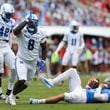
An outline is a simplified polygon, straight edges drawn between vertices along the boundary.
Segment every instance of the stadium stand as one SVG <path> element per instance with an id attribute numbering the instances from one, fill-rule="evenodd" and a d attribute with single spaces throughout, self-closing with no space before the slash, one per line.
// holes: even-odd
<path id="1" fill-rule="evenodd" d="M 39 25 L 44 26 L 68 26 L 69 22 L 74 19 L 75 20 L 76 20 L 83 26 L 89 27 L 93 26 L 98 27 L 109 27 L 110 25 L 110 0 L 0 0 L 0 4 L 5 3 L 3 2 L 8 2 L 13 4 L 16 10 L 14 17 L 15 21 L 16 19 L 16 23 L 18 22 L 26 16 L 30 11 L 30 10 L 37 14 L 37 15 L 39 19 Z M 91 56 L 90 61 L 91 57 L 93 61 L 92 61 L 90 69 L 87 69 L 87 71 L 100 71 L 102 72 L 109 71 L 110 63 L 110 59 L 109 38 L 110 37 L 108 34 L 107 39 L 105 36 L 93 35 L 87 34 L 83 37 L 85 37 L 85 41 L 88 48 L 85 49 L 87 49 L 89 48 L 92 55 L 96 52 L 95 56 L 97 56 L 97 51 L 95 50 L 103 50 L 103 51 L 100 56 L 99 54 L 101 60 L 99 64 L 95 63 L 94 59 L 95 58 Z M 51 35 L 51 39 L 52 43 L 49 44 L 49 49 L 48 54 L 49 58 L 61 39 L 63 35 L 61 33 L 60 35 L 56 34 L 55 35 Z M 14 50 L 16 54 L 16 51 L 17 46 L 16 44 L 16 40 L 13 42 L 15 43 L 13 47 Z M 101 43 L 100 38 L 102 38 L 102 42 Z M 85 61 L 83 56 L 83 62 Z M 93 43 L 96 41 L 96 44 Z M 96 59 L 96 63 L 97 61 L 97 57 Z M 102 67 L 103 65 L 103 69 L 102 71 Z M 97 69 L 93 68 L 96 67 Z M 89 61 L 88 61 L 89 63 L 91 62 Z"/>
<path id="2" fill-rule="evenodd" d="M 110 12 L 109 6 L 110 2 L 109 0 L 105 0 L 105 2 L 102 1 L 104 0 L 91 0 L 91 2 L 88 0 L 53 0 L 18 0 L 2 0 L 1 2 L 0 0 L 0 4 L 4 2 L 8 2 L 12 3 L 15 7 L 16 11 L 14 18 L 19 21 L 22 18 L 31 10 L 36 13 L 39 17 L 40 23 L 42 25 L 68 25 L 69 21 L 70 21 L 73 19 L 74 19 L 80 22 L 80 24 L 88 26 L 110 26 L 110 21 L 109 10 Z M 103 10 L 105 11 L 103 13 L 99 13 Z M 96 8 L 95 10 L 92 8 Z M 100 11 L 96 11 L 96 9 L 98 10 Z M 85 5 L 85 9 L 84 7 Z"/>

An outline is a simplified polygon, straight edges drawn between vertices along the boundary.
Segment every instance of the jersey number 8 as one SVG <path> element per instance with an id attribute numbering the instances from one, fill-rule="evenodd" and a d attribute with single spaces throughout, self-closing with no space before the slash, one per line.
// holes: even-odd
<path id="1" fill-rule="evenodd" d="M 32 39 L 30 39 L 28 43 L 28 50 L 33 50 L 34 48 L 35 41 Z"/>

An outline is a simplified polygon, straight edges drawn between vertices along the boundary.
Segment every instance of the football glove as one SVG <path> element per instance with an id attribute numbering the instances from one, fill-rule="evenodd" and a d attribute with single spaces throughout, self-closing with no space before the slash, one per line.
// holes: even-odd
<path id="1" fill-rule="evenodd" d="M 39 60 L 37 63 L 37 65 L 39 69 L 40 72 L 44 72 L 45 70 L 45 61 L 43 60 Z"/>
<path id="2" fill-rule="evenodd" d="M 29 23 L 32 19 L 31 17 L 32 13 L 30 11 L 30 15 L 29 13 L 25 18 L 25 21 Z"/>

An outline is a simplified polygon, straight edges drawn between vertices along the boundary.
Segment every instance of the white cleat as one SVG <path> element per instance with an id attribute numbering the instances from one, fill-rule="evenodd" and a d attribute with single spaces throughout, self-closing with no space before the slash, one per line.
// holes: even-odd
<path id="1" fill-rule="evenodd" d="M 5 100 L 6 98 L 6 96 L 2 94 L 1 93 L 0 98 L 1 100 Z"/>
<path id="2" fill-rule="evenodd" d="M 5 103 L 9 104 L 13 106 L 16 105 L 15 96 L 9 97 L 11 96 L 8 96 L 5 101 Z"/>
<path id="3" fill-rule="evenodd" d="M 36 99 L 30 98 L 29 100 L 29 104 L 39 104 L 38 101 L 38 99 Z"/>
<path id="4" fill-rule="evenodd" d="M 52 88 L 54 85 L 52 81 L 52 79 L 48 79 L 44 77 L 42 77 L 40 78 L 43 83 L 49 88 Z"/>

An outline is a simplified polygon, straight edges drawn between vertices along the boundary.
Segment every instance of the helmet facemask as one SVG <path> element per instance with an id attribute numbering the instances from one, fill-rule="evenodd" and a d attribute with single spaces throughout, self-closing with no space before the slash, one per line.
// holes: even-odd
<path id="1" fill-rule="evenodd" d="M 28 29 L 31 31 L 35 31 L 37 28 L 38 24 L 38 20 L 32 20 L 30 21 L 29 21 L 28 25 Z"/>
<path id="2" fill-rule="evenodd" d="M 73 26 L 71 32 L 76 33 L 79 31 L 79 27 L 77 26 Z"/>
<path id="3" fill-rule="evenodd" d="M 10 13 L 8 12 L 3 15 L 2 16 L 2 17 L 6 22 L 10 22 L 8 21 L 13 17 L 14 13 Z"/>

